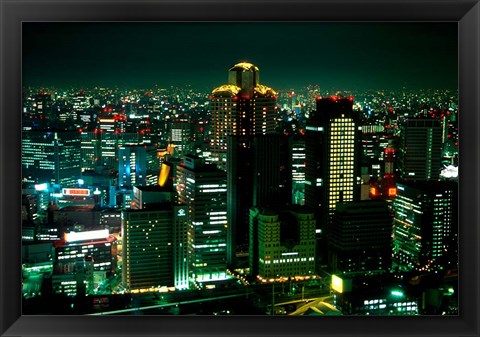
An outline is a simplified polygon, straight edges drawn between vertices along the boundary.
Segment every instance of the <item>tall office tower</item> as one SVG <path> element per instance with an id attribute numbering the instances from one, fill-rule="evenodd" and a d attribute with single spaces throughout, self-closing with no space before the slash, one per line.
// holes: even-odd
<path id="1" fill-rule="evenodd" d="M 66 111 L 62 114 L 62 118 L 66 121 L 72 121 L 77 122 L 81 116 L 87 116 L 87 111 L 91 106 L 91 102 L 90 104 L 91 97 L 88 97 L 85 92 L 82 90 L 72 97 L 71 101 L 72 105 L 72 109 L 70 111 Z"/>
<path id="2" fill-rule="evenodd" d="M 389 144 L 384 152 L 384 176 L 382 180 L 382 193 L 384 197 L 389 198 L 394 198 L 397 193 L 394 168 L 395 156 L 396 151 L 392 144 Z"/>
<path id="3" fill-rule="evenodd" d="M 116 128 L 116 120 L 112 117 L 103 117 L 98 120 L 99 131 L 100 133 L 100 153 L 101 163 L 108 166 L 116 166 L 117 151 L 118 141 L 118 131 Z"/>
<path id="4" fill-rule="evenodd" d="M 81 158 L 82 162 L 81 167 L 82 171 L 89 170 L 93 170 L 99 161 L 100 157 L 99 148 L 100 148 L 99 143 L 99 136 L 97 131 L 80 131 L 81 146 Z"/>
<path id="5" fill-rule="evenodd" d="M 440 120 L 434 119 L 405 119 L 400 124 L 400 139 L 398 153 L 398 167 L 401 180 L 405 182 L 412 181 L 417 181 L 438 180 L 441 171 L 442 141 L 442 129 Z"/>
<path id="6" fill-rule="evenodd" d="M 428 182 L 411 182 L 397 185 L 398 193 L 394 202 L 395 212 L 393 234 L 393 267 L 406 271 L 415 270 L 427 270 L 447 268 L 457 268 L 458 260 L 458 220 L 457 216 L 458 208 L 458 183 L 451 181 L 432 181 Z"/>
<path id="7" fill-rule="evenodd" d="M 244 136 L 268 134 L 273 133 L 275 128 L 276 106 L 276 92 L 272 89 L 259 83 L 259 68 L 250 63 L 242 62 L 235 65 L 229 69 L 228 76 L 228 83 L 214 89 L 211 94 L 211 120 L 212 132 L 210 141 L 212 156 L 216 159 L 219 166 L 224 170 L 226 165 L 227 143 L 227 135 L 240 135 Z"/>
<path id="8" fill-rule="evenodd" d="M 177 166 L 176 179 L 177 184 L 178 202 L 188 205 L 188 218 L 190 223 L 189 236 L 189 255 L 191 263 L 191 276 L 193 280 L 200 283 L 225 279 L 227 278 L 226 270 L 227 248 L 227 194 L 226 173 L 218 168 L 213 164 L 205 164 L 202 158 L 192 155 L 186 155 L 183 165 Z"/>
<path id="9" fill-rule="evenodd" d="M 189 225 L 186 205 L 180 204 L 176 201 L 176 194 L 173 189 L 173 185 L 170 181 L 163 181 L 163 184 L 156 186 L 137 186 L 133 188 L 134 199 L 132 209 L 137 209 L 149 211 L 167 210 L 172 209 L 171 228 L 173 237 L 171 238 L 173 253 L 173 275 L 174 286 L 179 289 L 185 289 L 189 287 L 189 244 L 188 237 Z M 166 180 L 169 176 L 167 172 Z"/>
<path id="10" fill-rule="evenodd" d="M 254 207 L 250 211 L 250 247 L 249 262 L 251 275 L 261 280 L 270 281 L 281 278 L 295 278 L 309 276 L 315 272 L 315 234 L 316 222 L 313 212 L 300 207 L 279 211 Z"/>
<path id="11" fill-rule="evenodd" d="M 34 115 L 39 118 L 44 119 L 50 119 L 53 117 L 52 114 L 52 101 L 51 94 L 46 92 L 42 90 L 42 91 L 35 96 L 35 102 L 33 106 L 34 108 Z"/>
<path id="12" fill-rule="evenodd" d="M 184 153 L 189 153 L 191 150 L 191 125 L 188 119 L 176 119 L 171 122 L 170 143 L 174 145 L 175 156 L 181 158 Z"/>
<path id="13" fill-rule="evenodd" d="M 156 158 L 157 154 L 156 150 L 153 146 L 137 145 L 128 145 L 126 146 L 119 146 L 118 151 L 118 186 L 123 187 L 127 187 L 145 185 L 155 185 L 158 181 L 158 174 L 160 170 L 158 161 Z"/>
<path id="14" fill-rule="evenodd" d="M 332 273 L 337 273 L 363 271 L 387 271 L 391 266 L 392 238 L 392 222 L 393 216 L 389 210 L 388 205 L 385 201 L 377 201 L 365 200 L 367 201 L 349 202 L 338 203 L 328 232 L 329 264 L 332 269 Z"/>
<path id="15" fill-rule="evenodd" d="M 76 186 L 81 173 L 80 144 L 80 134 L 76 131 L 50 131 L 33 130 L 23 133 L 22 146 L 22 173 L 24 182 L 60 184 L 63 187 Z"/>
<path id="16" fill-rule="evenodd" d="M 248 253 L 249 209 L 254 206 L 269 207 L 285 207 L 291 204 L 292 187 L 291 166 L 291 155 L 289 137 L 282 135 L 259 135 L 255 136 L 228 136 L 227 171 L 227 203 L 228 235 L 228 261 L 229 265 L 235 264 L 235 255 Z"/>
<path id="17" fill-rule="evenodd" d="M 458 121 L 456 117 L 456 113 L 453 111 L 448 111 L 442 120 L 442 135 L 443 145 L 442 158 L 450 159 L 452 164 L 454 164 L 458 156 L 458 148 L 459 142 L 458 135 Z"/>
<path id="18" fill-rule="evenodd" d="M 305 141 L 304 137 L 299 136 L 295 136 L 291 140 L 291 144 L 292 168 L 291 172 L 292 176 L 292 204 L 303 205 L 305 204 L 305 160 L 306 156 L 305 145 Z"/>
<path id="19" fill-rule="evenodd" d="M 307 121 L 305 140 L 306 145 L 305 196 L 305 205 L 310 207 L 316 211 L 318 216 L 317 223 L 317 240 L 324 239 L 324 231 L 329 222 L 338 202 L 359 201 L 360 187 L 361 135 L 358 112 L 352 110 L 353 98 L 333 96 L 331 97 L 317 99 L 317 109 Z M 319 242 L 316 248 L 324 250 L 318 257 L 324 260 L 326 253 L 324 244 Z"/>
<path id="20" fill-rule="evenodd" d="M 155 289 L 161 286 L 174 286 L 178 288 L 188 288 L 188 279 L 187 232 L 188 225 L 187 218 L 187 209 L 185 205 L 176 205 L 167 202 L 158 204 L 148 205 L 141 209 L 122 210 L 122 232 L 123 244 L 122 255 L 123 259 L 122 276 L 123 284 L 135 292 L 147 289 Z"/>

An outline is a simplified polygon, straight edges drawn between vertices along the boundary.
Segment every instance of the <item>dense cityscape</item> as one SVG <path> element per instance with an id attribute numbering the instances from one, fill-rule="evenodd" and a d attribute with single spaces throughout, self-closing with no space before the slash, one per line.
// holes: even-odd
<path id="1" fill-rule="evenodd" d="M 457 92 L 446 90 L 375 90 L 332 92 L 315 85 L 277 91 L 258 82 L 259 67 L 243 61 L 226 70 L 228 82 L 208 92 L 199 92 L 190 86 L 123 90 L 116 88 L 25 88 L 23 97 L 22 196 L 23 309 L 25 314 L 225 314 L 313 315 L 334 314 L 355 315 L 449 315 L 458 314 L 457 259 L 457 217 L 458 115 Z"/>
<path id="2" fill-rule="evenodd" d="M 249 315 L 292 316 L 355 315 L 363 316 L 458 315 L 458 190 L 459 132 L 457 26 L 453 23 L 91 23 L 23 23 L 22 27 L 22 315 Z"/>

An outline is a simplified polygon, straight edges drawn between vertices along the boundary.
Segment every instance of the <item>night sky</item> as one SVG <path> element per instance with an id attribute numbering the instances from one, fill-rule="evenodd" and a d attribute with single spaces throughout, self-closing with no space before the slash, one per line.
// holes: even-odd
<path id="1" fill-rule="evenodd" d="M 248 61 L 260 67 L 260 82 L 276 89 L 298 88 L 310 84 L 319 84 L 322 88 L 343 90 L 354 89 L 394 89 L 405 87 L 412 89 L 426 88 L 457 89 L 458 48 L 457 23 L 23 23 L 23 85 L 28 86 L 88 87 L 98 85 L 125 88 L 148 88 L 154 85 L 164 86 L 189 84 L 199 89 L 210 89 L 226 82 L 228 68 L 237 62 Z"/>

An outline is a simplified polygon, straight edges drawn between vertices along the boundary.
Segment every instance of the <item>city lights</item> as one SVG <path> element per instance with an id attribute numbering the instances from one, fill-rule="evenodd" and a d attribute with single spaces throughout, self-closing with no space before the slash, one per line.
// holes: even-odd
<path id="1" fill-rule="evenodd" d="M 25 83 L 22 95 L 22 210 L 22 306 L 27 314 L 262 315 L 458 315 L 458 298 L 464 289 L 458 289 L 459 113 L 457 82 L 457 50 L 446 43 L 436 57 L 422 53 L 443 43 L 427 23 L 415 25 L 408 34 L 395 23 L 373 23 L 378 29 L 368 29 L 372 42 L 345 58 L 345 38 L 352 35 L 352 27 L 338 23 L 324 30 L 330 23 L 310 22 L 293 34 L 295 23 L 267 23 L 211 23 L 217 30 L 192 22 L 187 36 L 175 37 L 179 23 L 145 23 L 157 36 L 130 26 L 140 49 L 148 47 L 149 53 L 116 53 L 115 57 L 89 58 L 88 47 L 98 55 L 111 55 L 111 47 L 120 36 L 112 30 L 108 53 L 82 27 L 83 23 L 60 34 L 50 30 L 48 22 L 40 29 L 25 28 L 26 42 L 37 38 L 35 58 L 25 54 Z M 265 53 L 273 46 L 302 46 L 293 53 Z M 67 47 L 91 41 L 81 59 Z M 45 48 L 50 40 L 64 47 L 58 56 Z M 57 57 L 64 56 L 78 65 L 73 69 Z M 407 56 L 415 49 L 415 63 Z M 455 23 L 443 26 L 456 32 Z M 358 23 L 358 32 L 364 32 L 363 23 Z M 204 43 L 207 35 L 215 44 Z M 126 68 L 137 69 L 134 77 Z M 252 59 L 241 59 L 247 51 Z"/>

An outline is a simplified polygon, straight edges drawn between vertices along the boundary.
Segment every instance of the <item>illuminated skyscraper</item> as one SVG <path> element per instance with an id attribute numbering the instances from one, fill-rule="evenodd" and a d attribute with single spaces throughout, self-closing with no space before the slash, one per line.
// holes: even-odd
<path id="1" fill-rule="evenodd" d="M 319 217 L 317 224 L 317 239 L 324 237 L 322 232 L 329 223 L 338 202 L 359 201 L 361 142 L 361 132 L 358 121 L 359 117 L 357 112 L 352 110 L 353 98 L 333 96 L 331 97 L 317 99 L 317 109 L 307 122 L 306 131 L 305 205 L 315 209 Z M 319 244 L 319 248 L 324 250 L 325 245 Z"/>
<path id="2" fill-rule="evenodd" d="M 242 62 L 235 65 L 229 69 L 228 78 L 228 83 L 218 87 L 213 90 L 211 96 L 211 117 L 212 131 L 210 143 L 212 154 L 216 159 L 220 167 L 225 168 L 226 155 L 227 151 L 227 135 L 240 135 L 244 136 L 268 134 L 274 132 L 275 126 L 275 105 L 277 94 L 273 89 L 260 84 L 259 79 L 259 68 L 250 63 Z"/>
<path id="3" fill-rule="evenodd" d="M 100 149 L 101 163 L 110 166 L 116 166 L 117 151 L 118 143 L 118 138 L 117 121 L 112 117 L 105 117 L 99 119 L 98 123 L 100 135 Z"/>
<path id="4" fill-rule="evenodd" d="M 191 125 L 188 119 L 176 119 L 172 121 L 171 125 L 170 140 L 170 144 L 174 145 L 175 156 L 180 158 L 184 153 L 188 153 L 191 148 Z"/>
<path id="5" fill-rule="evenodd" d="M 153 185 L 157 183 L 158 179 L 158 174 L 160 170 L 159 163 L 157 156 L 156 150 L 153 146 L 137 145 L 129 145 L 125 146 L 119 146 L 118 151 L 118 185 L 122 187 L 126 186 L 129 187 L 139 185 Z"/>
<path id="6" fill-rule="evenodd" d="M 398 166 L 401 180 L 406 181 L 419 181 L 438 180 L 442 166 L 441 164 L 442 156 L 442 128 L 440 120 L 434 119 L 405 119 L 400 124 L 400 145 L 398 151 Z"/>
<path id="7" fill-rule="evenodd" d="M 156 288 L 160 286 L 174 286 L 178 288 L 188 288 L 188 261 L 185 253 L 187 224 L 187 211 L 185 205 L 173 205 L 167 202 L 141 206 L 145 208 L 126 210 L 122 211 L 122 228 L 123 248 L 122 253 L 123 259 L 122 276 L 123 284 L 133 291 Z"/>
<path id="8" fill-rule="evenodd" d="M 411 182 L 403 184 L 397 184 L 397 195 L 394 202 L 395 212 L 393 234 L 393 267 L 406 271 L 451 268 L 457 268 L 458 240 L 458 183 L 451 181 L 431 181 L 429 182 Z"/>
<path id="9" fill-rule="evenodd" d="M 59 184 L 63 187 L 76 186 L 81 173 L 80 144 L 80 134 L 75 131 L 36 131 L 33 130 L 23 133 L 22 146 L 22 177 L 25 182 Z"/>
<path id="10" fill-rule="evenodd" d="M 81 146 L 82 171 L 87 170 L 93 170 L 100 158 L 99 149 L 99 139 L 98 132 L 92 131 L 82 131 L 80 132 Z"/>
<path id="11" fill-rule="evenodd" d="M 190 223 L 189 236 L 189 256 L 191 263 L 191 275 L 194 281 L 201 282 L 206 282 L 226 279 L 227 259 L 227 194 L 226 173 L 212 164 L 205 164 L 202 158 L 192 155 L 187 155 L 183 164 L 177 166 L 176 179 L 177 184 L 178 202 L 188 205 L 188 219 Z"/>
<path id="12" fill-rule="evenodd" d="M 291 145 L 292 167 L 291 171 L 292 177 L 292 204 L 304 205 L 305 203 L 305 141 L 303 137 L 295 136 L 291 141 Z"/>

